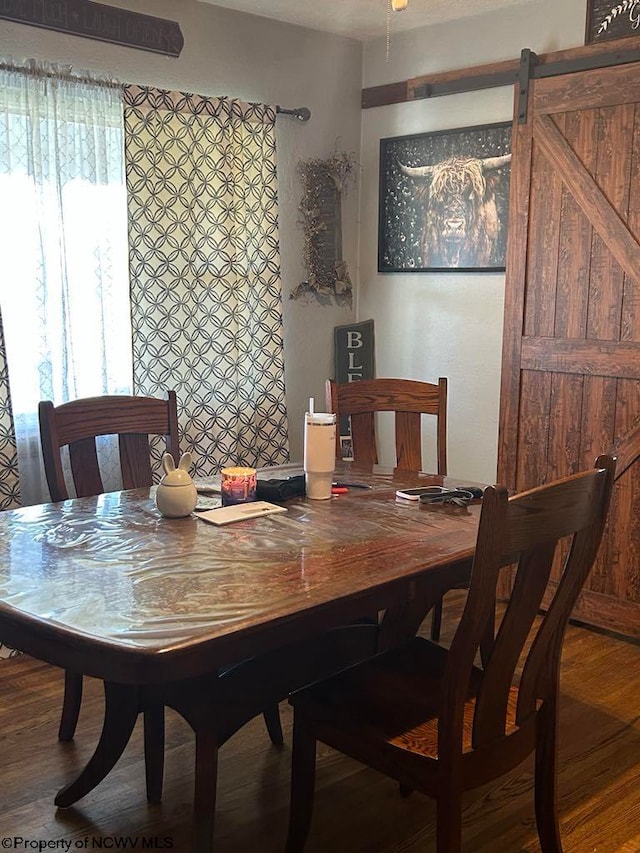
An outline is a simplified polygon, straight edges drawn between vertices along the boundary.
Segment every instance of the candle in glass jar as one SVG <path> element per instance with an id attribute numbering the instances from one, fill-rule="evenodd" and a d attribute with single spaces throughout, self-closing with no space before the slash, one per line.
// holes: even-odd
<path id="1" fill-rule="evenodd" d="M 254 468 L 237 466 L 239 467 L 224 467 L 221 472 L 221 488 L 222 506 L 228 506 L 257 500 L 256 499 L 257 474 Z"/>

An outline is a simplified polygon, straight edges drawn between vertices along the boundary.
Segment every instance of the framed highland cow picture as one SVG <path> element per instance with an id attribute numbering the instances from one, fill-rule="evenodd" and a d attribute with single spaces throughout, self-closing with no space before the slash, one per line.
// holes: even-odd
<path id="1" fill-rule="evenodd" d="M 380 140 L 380 166 L 378 252 L 378 272 L 483 271 L 505 270 L 511 154 L 511 123 L 501 123 L 384 139 Z"/>

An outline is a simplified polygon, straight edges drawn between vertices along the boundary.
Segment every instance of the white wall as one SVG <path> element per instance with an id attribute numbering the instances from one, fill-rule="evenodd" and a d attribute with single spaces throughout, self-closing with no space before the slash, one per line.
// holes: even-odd
<path id="1" fill-rule="evenodd" d="M 377 374 L 431 380 L 445 374 L 450 380 L 449 473 L 484 482 L 495 479 L 504 279 L 501 274 L 377 274 L 378 158 L 380 138 L 509 120 L 512 112 L 512 90 L 507 88 L 360 111 L 361 87 L 399 81 L 419 75 L 517 57 L 524 46 L 540 53 L 584 43 L 585 0 L 530 0 L 509 10 L 392 35 L 390 61 L 386 63 L 384 39 L 368 44 L 363 52 L 358 42 L 187 0 L 108 0 L 111 4 L 179 21 L 186 41 L 181 57 L 176 59 L 0 21 L 0 54 L 18 59 L 32 57 L 70 63 L 76 67 L 114 73 L 124 81 L 291 106 L 308 106 L 314 115 L 307 125 L 282 116 L 278 120 L 280 227 L 284 304 L 286 377 L 292 458 L 301 458 L 302 418 L 310 394 L 322 401 L 324 378 L 333 375 L 333 326 L 351 322 L 354 311 L 289 300 L 288 295 L 305 276 L 301 263 L 302 234 L 298 222 L 299 185 L 295 168 L 298 160 L 329 155 L 337 143 L 341 150 L 360 152 L 361 173 L 358 187 L 344 200 L 344 252 L 354 281 L 358 280 L 358 319 L 375 319 Z M 382 461 L 391 459 L 388 436 Z"/>
<path id="2" fill-rule="evenodd" d="M 337 144 L 341 150 L 359 152 L 362 47 L 358 41 L 316 32 L 188 0 L 109 0 L 110 4 L 180 22 L 186 43 L 179 59 L 52 32 L 33 27 L 0 21 L 0 55 L 18 60 L 32 58 L 72 64 L 76 68 L 113 74 L 123 81 L 216 96 L 223 95 L 289 107 L 308 106 L 313 116 L 307 124 L 282 115 L 278 119 L 280 230 L 285 340 L 285 373 L 292 459 L 301 459 L 303 414 L 310 394 L 323 401 L 325 379 L 333 373 L 333 327 L 353 320 L 354 310 L 289 300 L 289 294 L 305 277 L 301 261 L 302 238 L 298 209 L 301 189 L 295 173 L 298 160 L 329 156 Z M 355 282 L 357 256 L 357 214 L 358 194 L 356 189 L 347 196 L 344 207 L 344 253 Z"/>
<path id="3" fill-rule="evenodd" d="M 485 482 L 494 482 L 496 475 L 498 418 L 504 288 L 504 274 L 477 273 L 473 274 L 377 274 L 378 163 L 380 138 L 512 120 L 513 88 L 495 89 L 363 110 L 360 257 L 358 320 L 375 320 L 377 376 L 399 376 L 434 382 L 440 375 L 449 377 L 449 474 Z M 524 47 L 540 53 L 584 44 L 585 0 L 536 0 L 503 12 L 392 35 L 389 63 L 385 61 L 385 41 L 371 42 L 365 49 L 363 78 L 365 87 L 404 80 L 421 75 L 518 57 Z M 381 461 L 389 461 L 393 449 L 387 434 Z"/>

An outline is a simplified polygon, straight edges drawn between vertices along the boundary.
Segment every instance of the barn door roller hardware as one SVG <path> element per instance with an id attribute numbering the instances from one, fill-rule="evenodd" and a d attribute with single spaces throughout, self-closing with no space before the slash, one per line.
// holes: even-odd
<path id="1" fill-rule="evenodd" d="M 526 124 L 527 120 L 527 116 L 529 93 L 529 86 L 534 70 L 537 58 L 536 53 L 527 48 L 521 51 L 519 76 L 518 83 L 519 87 L 518 108 L 518 124 Z"/>

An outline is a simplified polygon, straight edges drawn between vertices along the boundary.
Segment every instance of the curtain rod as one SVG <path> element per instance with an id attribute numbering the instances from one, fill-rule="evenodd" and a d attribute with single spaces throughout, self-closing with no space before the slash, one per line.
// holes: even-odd
<path id="1" fill-rule="evenodd" d="M 121 82 L 114 78 L 97 75 L 92 77 L 89 73 L 74 74 L 72 65 L 55 63 L 43 61 L 29 60 L 25 62 L 6 61 L 0 61 L 0 71 L 15 71 L 36 77 L 44 77 L 82 83 L 87 83 L 115 88 L 123 86 Z"/>
<path id="2" fill-rule="evenodd" d="M 31 74 L 35 77 L 52 77 L 64 80 L 71 80 L 77 83 L 95 83 L 99 85 L 116 87 L 124 85 L 119 81 L 109 77 L 102 77 L 98 75 L 93 77 L 86 73 L 82 74 L 74 74 L 73 65 L 65 65 L 47 62 L 41 62 L 32 58 L 24 62 L 17 62 L 10 60 L 0 60 L 0 71 L 21 71 L 27 74 Z M 290 110 L 280 106 L 276 106 L 276 114 L 292 116 L 303 122 L 309 121 L 311 114 L 309 107 L 296 107 Z"/>
<path id="3" fill-rule="evenodd" d="M 276 107 L 276 114 L 283 114 L 293 116 L 302 122 L 306 122 L 310 119 L 311 115 L 310 109 L 306 107 L 302 107 L 290 109 L 283 108 L 278 105 Z"/>
<path id="4" fill-rule="evenodd" d="M 87 74 L 73 74 L 73 65 L 57 65 L 53 63 L 39 62 L 35 60 L 29 60 L 25 63 L 16 62 L 11 60 L 0 61 L 0 71 L 20 71 L 38 77 L 48 77 L 76 82 L 87 83 L 115 87 L 123 85 L 120 81 L 113 78 L 106 78 L 98 76 L 94 77 Z M 304 107 L 289 109 L 276 105 L 276 113 L 293 116 L 303 123 L 307 122 L 311 117 L 310 108 Z"/>

